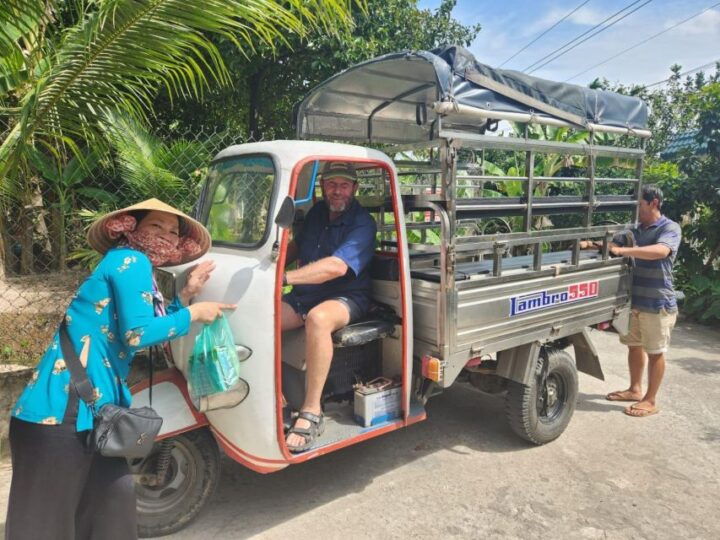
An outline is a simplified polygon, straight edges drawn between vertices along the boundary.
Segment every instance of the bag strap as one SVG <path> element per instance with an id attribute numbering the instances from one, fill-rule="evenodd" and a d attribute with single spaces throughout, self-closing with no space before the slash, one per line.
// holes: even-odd
<path id="1" fill-rule="evenodd" d="M 71 375 L 71 380 L 78 396 L 92 409 L 95 399 L 93 387 L 87 376 L 87 371 L 83 366 L 75 350 L 70 341 L 65 318 L 64 317 L 61 323 L 59 332 L 60 336 L 61 348 L 66 365 Z"/>
<path id="2" fill-rule="evenodd" d="M 153 383 L 154 361 L 154 352 L 157 353 L 156 346 L 151 346 L 148 351 L 149 363 L 149 385 L 148 389 L 149 397 L 149 406 L 152 407 L 152 397 Z"/>
<path id="3" fill-rule="evenodd" d="M 71 380 L 78 396 L 92 409 L 96 400 L 92 384 L 88 378 L 86 369 L 82 365 L 76 352 L 70 341 L 65 318 L 63 318 L 60 327 L 60 336 L 61 348 L 66 365 L 71 375 Z M 153 385 L 154 359 L 155 346 L 148 348 L 149 364 L 149 405 L 152 406 L 152 389 Z"/>

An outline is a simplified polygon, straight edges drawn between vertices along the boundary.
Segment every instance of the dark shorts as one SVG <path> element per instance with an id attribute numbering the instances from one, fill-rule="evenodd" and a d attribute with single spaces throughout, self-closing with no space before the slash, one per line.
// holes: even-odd
<path id="1" fill-rule="evenodd" d="M 328 300 L 335 300 L 344 304 L 348 309 L 350 316 L 349 323 L 355 322 L 363 317 L 366 313 L 366 309 L 364 309 L 358 301 L 348 296 L 336 296 L 324 298 L 319 300 L 314 298 L 312 300 L 297 296 L 291 292 L 283 296 L 282 300 L 290 306 L 299 315 L 305 320 L 310 310 L 321 303 Z"/>

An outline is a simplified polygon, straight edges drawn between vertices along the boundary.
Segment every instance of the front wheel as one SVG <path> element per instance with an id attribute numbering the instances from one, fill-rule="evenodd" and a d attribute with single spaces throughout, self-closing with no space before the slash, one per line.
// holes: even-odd
<path id="1" fill-rule="evenodd" d="M 207 429 L 199 429 L 158 442 L 152 454 L 147 459 L 130 461 L 130 466 L 134 476 L 138 515 L 138 536 L 143 537 L 163 536 L 176 532 L 189 524 L 198 514 L 217 486 L 220 474 L 220 453 L 216 442 Z"/>
<path id="2" fill-rule="evenodd" d="M 561 435 L 567 426 L 575 410 L 578 391 L 578 378 L 575 364 L 571 356 L 566 351 L 552 349 L 543 352 L 538 359 L 534 376 L 530 385 L 526 386 L 513 381 L 509 382 L 506 400 L 506 413 L 510 426 L 516 434 L 526 440 L 539 445 L 552 441 Z"/>

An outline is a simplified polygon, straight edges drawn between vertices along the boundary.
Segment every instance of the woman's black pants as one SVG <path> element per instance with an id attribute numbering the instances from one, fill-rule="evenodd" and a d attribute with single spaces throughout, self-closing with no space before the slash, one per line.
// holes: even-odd
<path id="1" fill-rule="evenodd" d="M 59 540 L 124 540 L 137 538 L 137 518 L 133 480 L 126 461 L 121 458 L 110 458 L 88 452 L 84 442 L 85 434 L 76 432 L 74 422 L 65 422 L 60 425 L 41 425 L 12 418 L 10 424 L 10 441 L 13 471 L 5 533 L 6 540 L 32 540 L 36 539 Z"/>

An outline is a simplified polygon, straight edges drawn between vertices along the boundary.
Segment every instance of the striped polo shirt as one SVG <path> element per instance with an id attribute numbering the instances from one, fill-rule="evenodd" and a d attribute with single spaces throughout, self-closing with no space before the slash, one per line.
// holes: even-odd
<path id="1" fill-rule="evenodd" d="M 651 260 L 634 259 L 635 265 L 633 271 L 632 294 L 632 308 L 640 311 L 658 313 L 663 308 L 669 312 L 677 311 L 677 304 L 673 284 L 672 268 L 681 240 L 681 229 L 679 225 L 665 216 L 661 216 L 657 221 L 646 227 L 639 224 L 629 230 L 634 238 L 635 245 L 639 247 L 661 244 L 667 246 L 670 250 L 670 254 L 663 259 Z M 627 242 L 625 232 L 617 234 L 612 241 L 621 246 L 626 246 Z"/>

